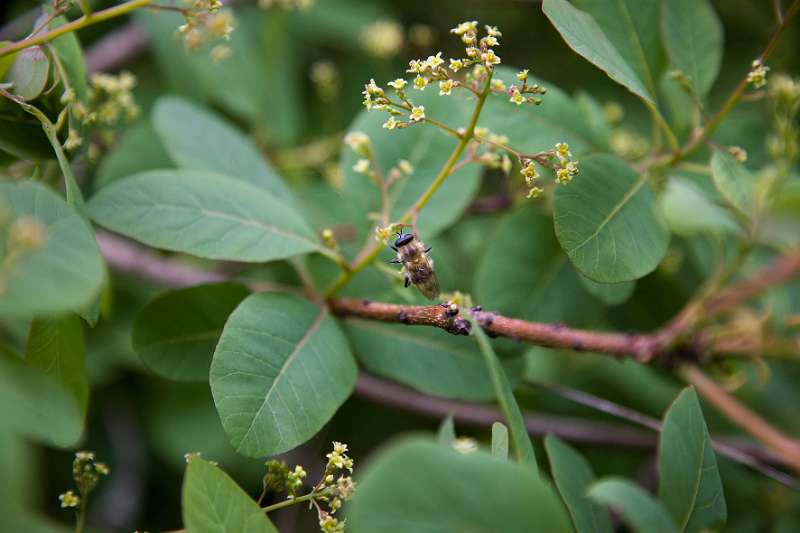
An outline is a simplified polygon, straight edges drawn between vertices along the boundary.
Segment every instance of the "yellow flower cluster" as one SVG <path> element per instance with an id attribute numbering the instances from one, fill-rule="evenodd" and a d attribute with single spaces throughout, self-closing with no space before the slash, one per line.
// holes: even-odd
<path id="1" fill-rule="evenodd" d="M 520 86 L 513 85 L 507 89 L 503 86 L 492 89 L 498 92 L 506 92 L 509 97 L 509 101 L 519 106 L 526 103 L 537 105 L 541 104 L 542 100 L 538 95 L 542 95 L 546 94 L 546 89 L 537 84 L 528 85 L 529 69 L 524 69 L 516 74 L 517 79 L 521 82 Z"/>
<path id="2" fill-rule="evenodd" d="M 556 182 L 564 184 L 569 183 L 578 172 L 578 161 L 571 160 L 572 155 L 567 143 L 556 143 L 555 148 L 555 154 L 559 161 L 559 163 L 556 169 Z"/>
<path id="3" fill-rule="evenodd" d="M 422 91 L 432 83 L 437 83 L 439 96 L 450 96 L 456 88 L 463 87 L 465 83 L 474 83 L 486 76 L 487 72 L 500 63 L 502 59 L 494 52 L 494 47 L 498 46 L 501 33 L 496 27 L 485 26 L 485 36 L 479 36 L 478 21 L 467 21 L 450 30 L 466 45 L 465 57 L 444 59 L 441 52 L 423 58 L 410 60 L 406 72 L 414 76 L 410 82 L 403 78 L 398 78 L 386 84 L 394 90 L 396 100 L 386 94 L 385 90 L 372 80 L 365 86 L 363 103 L 368 110 L 386 111 L 390 116 L 382 127 L 391 130 L 403 128 L 422 121 L 426 118 L 424 107 L 413 103 L 406 91 L 406 86 Z M 491 85 L 494 91 L 505 91 L 506 87 L 502 80 L 497 80 Z M 472 67 L 463 81 L 454 77 L 457 72 Z M 478 85 L 467 87 L 474 92 Z"/>

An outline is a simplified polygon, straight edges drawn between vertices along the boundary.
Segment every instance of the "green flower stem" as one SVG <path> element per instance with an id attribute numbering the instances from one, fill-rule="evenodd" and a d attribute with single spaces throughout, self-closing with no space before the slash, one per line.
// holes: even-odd
<path id="1" fill-rule="evenodd" d="M 0 89 L 0 95 L 5 97 L 13 101 L 19 105 L 27 112 L 39 120 L 46 135 L 55 153 L 65 181 L 65 187 L 67 203 L 75 208 L 82 216 L 88 220 L 88 218 L 85 212 L 84 203 L 77 182 L 71 169 L 69 161 L 64 152 L 57 136 L 56 127 L 43 112 L 34 106 L 23 101 L 3 89 Z"/>
<path id="2" fill-rule="evenodd" d="M 402 224 L 406 223 L 423 208 L 450 174 L 468 144 L 474 136 L 474 131 L 486 100 L 491 90 L 491 80 L 494 71 L 490 70 L 483 89 L 480 94 L 469 123 L 459 142 L 433 182 L 408 211 L 407 210 L 398 222 Z M 383 246 L 379 243 L 375 242 L 356 258 L 355 262 L 349 270 L 343 272 L 324 292 L 325 298 L 330 298 L 350 281 L 354 275 L 361 271 L 377 257 Z"/>
<path id="3" fill-rule="evenodd" d="M 81 17 L 73 21 L 53 29 L 47 32 L 38 34 L 28 38 L 8 45 L 0 50 L 0 58 L 28 47 L 49 42 L 64 34 L 81 29 L 96 23 L 100 22 L 126 14 L 138 8 L 146 6 L 154 0 L 131 0 L 129 1 L 89 15 L 85 14 Z"/>
<path id="4" fill-rule="evenodd" d="M 296 504 L 312 500 L 319 495 L 315 490 L 305 495 L 283 501 L 269 506 L 263 507 L 263 511 L 267 513 L 290 506 Z"/>
<path id="5" fill-rule="evenodd" d="M 88 495 L 82 495 L 80 503 L 76 515 L 77 515 L 76 522 L 75 533 L 84 533 L 85 529 L 86 521 L 86 510 L 88 502 Z"/>

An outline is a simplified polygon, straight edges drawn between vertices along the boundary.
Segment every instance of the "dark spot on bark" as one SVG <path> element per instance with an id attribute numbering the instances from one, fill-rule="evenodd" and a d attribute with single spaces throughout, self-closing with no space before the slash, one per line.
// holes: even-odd
<path id="1" fill-rule="evenodd" d="M 398 314 L 398 318 L 401 323 L 408 324 L 409 322 L 408 315 L 406 311 L 405 310 L 401 310 Z"/>
<path id="2" fill-rule="evenodd" d="M 372 302 L 371 300 L 367 299 L 363 299 L 361 303 L 365 306 L 369 306 Z"/>
<path id="3" fill-rule="evenodd" d="M 452 321 L 451 332 L 457 335 L 469 335 L 471 327 L 469 322 L 465 319 L 461 317 L 457 317 Z"/>

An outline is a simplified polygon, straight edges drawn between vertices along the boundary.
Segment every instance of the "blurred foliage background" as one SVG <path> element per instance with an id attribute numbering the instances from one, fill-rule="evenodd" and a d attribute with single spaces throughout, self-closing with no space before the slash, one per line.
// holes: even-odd
<path id="1" fill-rule="evenodd" d="M 320 193 L 321 184 L 334 185 L 341 179 L 338 164 L 342 136 L 361 109 L 360 91 L 370 78 L 383 81 L 395 78 L 409 59 L 440 51 L 457 56 L 461 44 L 448 36 L 450 27 L 465 19 L 499 26 L 504 33 L 501 54 L 505 65 L 530 67 L 535 75 L 573 94 L 590 93 L 600 104 L 618 103 L 625 112 L 620 126 L 631 139 L 650 130 L 647 112 L 632 96 L 570 50 L 541 13 L 539 2 L 520 0 L 317 0 L 309 10 L 264 9 L 247 0 L 234 3 L 236 23 L 229 59 L 215 63 L 205 51 L 188 54 L 174 33 L 181 17 L 141 10 L 128 20 L 116 20 L 86 29 L 78 36 L 91 59 L 92 47 L 130 22 L 145 30 L 146 48 L 118 68 L 132 72 L 139 80 L 134 92 L 141 116 L 95 140 L 101 155 L 81 154 L 75 164 L 87 191 L 119 178 L 169 161 L 148 120 L 154 100 L 168 92 L 184 95 L 213 108 L 249 134 L 310 205 L 332 198 Z M 207 386 L 164 381 L 145 370 L 131 346 L 133 316 L 163 288 L 115 273 L 109 314 L 87 336 L 92 392 L 86 437 L 79 448 L 92 450 L 112 467 L 113 475 L 96 490 L 89 520 L 100 531 L 166 530 L 180 527 L 180 490 L 185 453 L 199 451 L 216 460 L 253 495 L 259 492 L 263 463 L 235 455 L 223 432 Z M 681 387 L 666 371 L 601 357 L 530 348 L 525 373 L 539 381 L 563 383 L 612 399 L 658 417 Z M 72 451 L 37 446 L 10 432 L 0 430 L 0 493 L 2 499 L 39 510 L 50 520 L 35 527 L 51 531 L 50 523 L 70 524 L 69 512 L 59 510 L 56 496 L 70 485 Z M 354 458 L 362 463 L 388 437 L 411 430 L 434 430 L 440 421 L 373 403 L 355 395 L 316 438 L 287 455 L 287 461 L 321 468 L 331 439 L 349 443 Z M 800 496 L 791 490 L 720 457 L 729 513 L 727 532 L 800 531 Z M 693 257 L 690 244 L 673 239 L 674 268 L 660 270 L 638 282 L 634 298 L 607 313 L 606 323 L 624 331 L 657 327 L 679 308 L 706 273 L 701 258 Z M 720 0 L 713 3 L 726 29 L 724 65 L 710 96 L 710 109 L 715 109 L 768 41 L 774 22 L 771 0 Z M 717 373 L 739 383 L 737 392 L 787 432 L 800 434 L 798 364 L 777 362 L 769 364 L 769 380 L 762 379 L 758 366 L 732 363 L 716 369 Z M 473 291 L 472 275 L 498 214 L 471 214 L 436 240 L 445 259 L 439 259 L 445 284 Z M 600 476 L 609 473 L 632 476 L 646 486 L 655 485 L 654 448 L 579 445 Z M 746 148 L 755 167 L 764 163 L 768 119 L 759 103 L 738 106 L 716 138 Z M 532 388 L 521 395 L 530 411 L 607 422 L 612 419 Z M 7 0 L 0 4 L 0 39 L 18 39 L 31 30 L 33 1 Z M 770 63 L 773 72 L 800 73 L 800 24 L 793 24 Z M 317 531 L 314 515 L 297 506 L 273 515 L 281 531 Z M 23 345 L 28 323 L 6 323 L 0 333 L 13 347 Z M 283 281 L 292 275 L 280 264 L 247 271 L 248 276 Z M 798 305 L 800 283 L 776 297 L 776 305 Z M 704 410 L 713 433 L 731 433 L 732 428 L 708 409 Z M 503 192 L 502 180 L 483 180 L 481 196 Z M 40 168 L 45 179 L 60 179 L 53 161 Z M 327 212 L 314 225 L 319 228 L 335 222 Z M 23 176 L 31 167 L 17 165 L 6 170 Z M 557 292 L 542 306 L 556 305 L 563 296 Z M 460 432 L 487 437 L 471 427 L 458 427 Z M 92 2 L 98 9 L 112 2 Z"/>

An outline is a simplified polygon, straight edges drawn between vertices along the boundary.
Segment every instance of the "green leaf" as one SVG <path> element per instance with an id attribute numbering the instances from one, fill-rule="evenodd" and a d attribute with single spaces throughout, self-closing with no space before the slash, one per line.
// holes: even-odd
<path id="1" fill-rule="evenodd" d="M 81 435 L 83 427 L 83 414 L 72 394 L 54 379 L 37 369 L 32 368 L 16 357 L 0 354 L 0 426 L 5 431 L 17 432 L 42 443 L 62 447 L 70 446 L 77 442 Z"/>
<path id="2" fill-rule="evenodd" d="M 519 462 L 528 465 L 532 471 L 538 474 L 538 468 L 534 450 L 519 406 L 514 396 L 512 388 L 500 362 L 488 338 L 478 323 L 472 316 L 468 314 L 471 325 L 471 333 L 475 338 L 483 354 L 487 369 L 492 381 L 495 391 L 496 397 L 502 412 L 508 424 L 516 458 Z"/>
<path id="3" fill-rule="evenodd" d="M 285 202 L 254 186 L 233 178 L 197 171 L 163 170 L 143 173 L 115 182 L 99 191 L 91 198 L 88 207 L 91 216 L 98 224 L 154 247 L 183 252 L 206 258 L 256 262 L 269 261 L 322 250 L 317 238 L 301 217 L 287 206 Z"/>
<path id="4" fill-rule="evenodd" d="M 544 0 L 542 10 L 570 48 L 606 73 L 610 78 L 619 83 L 651 105 L 655 105 L 655 98 L 653 90 L 649 90 L 632 65 L 626 60 L 594 18 L 586 12 L 577 9 L 565 0 Z M 624 40 L 620 37 L 616 37 L 617 43 Z"/>
<path id="5" fill-rule="evenodd" d="M 546 89 L 547 93 L 542 97 L 543 103 L 539 106 L 526 105 L 521 107 L 502 97 L 490 97 L 487 101 L 478 123 L 479 126 L 489 128 L 493 133 L 507 135 L 510 141 L 509 145 L 522 152 L 537 152 L 551 148 L 558 142 L 567 142 L 572 152 L 577 156 L 600 149 L 606 140 L 599 140 L 590 127 L 586 119 L 574 100 L 568 94 L 552 83 L 529 76 L 529 85 L 538 84 Z M 519 84 L 515 70 L 501 66 L 496 69 L 493 79 L 503 80 L 507 86 Z"/>
<path id="6" fill-rule="evenodd" d="M 588 493 L 589 498 L 608 506 L 620 512 L 624 520 L 635 533 L 676 533 L 677 529 L 669 514 L 662 504 L 638 486 L 627 480 L 615 478 L 607 478 L 592 485 Z"/>
<path id="7" fill-rule="evenodd" d="M 86 350 L 83 327 L 79 318 L 73 314 L 59 318 L 34 320 L 31 326 L 26 349 L 26 360 L 29 365 L 40 370 L 62 385 L 67 392 L 72 396 L 85 416 L 89 395 L 89 387 L 86 370 Z"/>
<path id="8" fill-rule="evenodd" d="M 25 101 L 35 100 L 44 90 L 47 84 L 50 65 L 50 61 L 40 46 L 36 45 L 24 49 L 18 52 L 9 72 L 6 81 L 13 84 L 11 91 Z"/>
<path id="9" fill-rule="evenodd" d="M 585 276 L 597 282 L 616 283 L 640 278 L 654 270 L 666 252 L 670 237 L 664 225 L 651 187 L 647 182 L 647 174 L 639 175 L 621 159 L 608 155 L 597 155 L 581 160 L 581 170 L 572 182 L 557 186 L 554 207 L 554 219 L 557 238 L 573 263 Z"/>
<path id="10" fill-rule="evenodd" d="M 714 452 L 697 396 L 693 388 L 686 388 L 679 395 L 665 415 L 659 442 L 659 472 L 660 476 L 659 497 L 679 526 L 679 531 L 694 532 L 721 529 L 725 524 L 727 513 L 725 498 Z"/>
<path id="11" fill-rule="evenodd" d="M 498 461 L 483 451 L 465 454 L 443 447 L 427 439 L 404 439 L 393 445 L 373 460 L 359 481 L 358 490 L 348 507 L 348 530 L 357 533 L 459 532 L 482 533 L 537 531 L 556 533 L 572 531 L 566 512 L 552 488 L 529 467 L 509 462 Z"/>
<path id="12" fill-rule="evenodd" d="M 697 94 L 702 98 L 708 93 L 719 73 L 723 51 L 723 34 L 722 25 L 713 8 L 708 0 L 671 0 L 663 3 L 664 10 L 662 27 L 665 46 L 673 67 L 683 72 L 689 80 Z"/>
<path id="13" fill-rule="evenodd" d="M 181 168 L 189 170 L 209 171 L 240 179 L 267 191 L 279 199 L 290 199 L 291 195 L 279 175 L 266 162 L 254 145 L 244 136 L 221 118 L 183 98 L 169 96 L 160 98 L 155 104 L 152 117 L 153 126 L 163 142 L 165 148 L 175 163 Z"/>
<path id="14" fill-rule="evenodd" d="M 456 435 L 453 416 L 449 414 L 441 423 L 437 432 L 437 441 L 441 446 L 450 447 L 456 439 Z"/>
<path id="15" fill-rule="evenodd" d="M 723 150 L 714 150 L 711 160 L 712 179 L 717 189 L 728 203 L 748 218 L 752 215 L 755 203 L 755 196 L 754 187 L 756 183 L 756 177 L 742 164 L 738 162 L 732 154 Z"/>
<path id="16" fill-rule="evenodd" d="M 552 322 L 585 323 L 595 318 L 601 308 L 583 287 L 575 270 L 559 246 L 553 231 L 552 218 L 525 204 L 503 217 L 487 243 L 475 275 L 475 292 L 478 302 L 487 309 L 496 310 L 502 314 L 533 321 Z"/>
<path id="17" fill-rule="evenodd" d="M 605 0 L 572 0 L 577 8 L 591 15 L 606 37 L 647 88 L 650 95 L 655 95 L 658 77 L 664 63 L 664 53 L 661 46 L 659 30 L 661 0 L 616 0 L 612 2 Z"/>
<path id="18" fill-rule="evenodd" d="M 149 121 L 140 121 L 126 130 L 114 148 L 102 159 L 98 168 L 94 183 L 95 188 L 103 187 L 118 179 L 149 170 L 174 168 L 175 165 L 163 146 L 155 130 Z"/>
<path id="19" fill-rule="evenodd" d="M 508 460 L 509 444 L 509 439 L 508 428 L 503 424 L 499 422 L 494 422 L 492 425 L 491 452 L 493 457 L 504 460 Z"/>
<path id="20" fill-rule="evenodd" d="M 392 204 L 390 220 L 399 219 L 418 199 L 434 180 L 457 143 L 456 139 L 443 133 L 437 128 L 428 124 L 390 131 L 381 127 L 388 117 L 384 113 L 363 111 L 348 129 L 352 132 L 361 131 L 370 137 L 379 169 L 384 175 L 402 159 L 408 160 L 414 167 L 413 173 L 400 179 L 391 187 L 390 196 Z M 419 233 L 429 239 L 457 221 L 477 191 L 481 170 L 476 164 L 464 166 L 448 177 L 418 216 Z M 345 201 L 354 206 L 359 218 L 353 221 L 373 231 L 374 221 L 368 220 L 366 215 L 371 212 L 380 212 L 381 204 L 380 191 L 370 178 L 353 170 L 354 165 L 360 157 L 345 146 L 342 157 L 343 193 Z M 442 98 L 433 88 L 420 93 L 415 90 L 414 103 L 425 107 L 426 115 L 454 127 L 466 127 L 474 103 L 457 98 Z"/>
<path id="21" fill-rule="evenodd" d="M 274 533 L 278 531 L 255 501 L 224 472 L 213 464 L 197 456 L 190 456 L 183 484 L 182 499 L 182 516 L 187 533 Z"/>
<path id="22" fill-rule="evenodd" d="M 171 291 L 162 294 L 145 306 L 137 316 L 133 325 L 133 347 L 147 367 L 160 376 L 178 381 L 208 381 L 210 363 L 218 340 L 228 317 L 250 291 L 239 283 L 219 283 L 199 286 Z"/>
<path id="23" fill-rule="evenodd" d="M 46 239 L 42 246 L 22 256 L 13 272 L 5 276 L 5 290 L 0 296 L 0 317 L 30 317 L 36 315 L 53 315 L 80 308 L 89 304 L 99 292 L 104 276 L 103 263 L 93 233 L 79 214 L 52 191 L 35 182 L 25 182 L 18 184 L 0 180 L 0 206 L 10 210 L 12 220 L 22 217 L 32 218 L 42 225 L 45 231 Z"/>
<path id="24" fill-rule="evenodd" d="M 603 507 L 592 501 L 587 497 L 586 492 L 590 484 L 594 482 L 595 475 L 590 465 L 583 456 L 552 434 L 548 434 L 544 442 L 550 463 L 552 475 L 559 492 L 567 507 L 576 530 L 582 533 L 595 532 L 606 532 L 610 533 L 614 531 L 608 512 Z"/>
<path id="25" fill-rule="evenodd" d="M 226 433 L 237 452 L 252 456 L 266 456 L 285 452 L 306 441 L 319 431 L 347 398 L 355 385 L 357 369 L 344 336 L 327 310 L 297 296 L 267 293 L 253 294 L 243 301 L 228 319 L 213 358 L 210 375 L 212 393 Z"/>
<path id="26" fill-rule="evenodd" d="M 411 330 L 405 325 L 389 324 L 357 319 L 348 319 L 342 323 L 358 360 L 372 373 L 397 381 L 428 394 L 467 400 L 486 400 L 494 398 L 494 391 L 481 355 L 469 339 L 450 335 L 434 329 L 418 328 Z M 507 369 L 512 376 L 517 377 L 521 369 L 521 359 L 515 358 L 507 362 Z"/>
<path id="27" fill-rule="evenodd" d="M 671 177 L 663 194 L 660 199 L 661 207 L 668 225 L 673 232 L 682 236 L 692 236 L 700 234 L 735 234 L 741 230 L 728 211 L 712 202 L 703 190 L 690 180 L 678 177 Z"/>
<path id="28" fill-rule="evenodd" d="M 608 305 L 618 305 L 626 301 L 634 291 L 636 284 L 634 281 L 615 283 L 598 283 L 582 275 L 579 275 L 580 282 L 587 291 L 604 303 Z"/>

